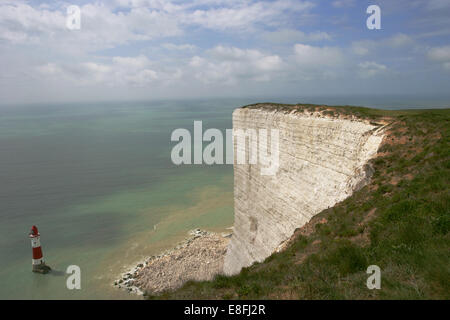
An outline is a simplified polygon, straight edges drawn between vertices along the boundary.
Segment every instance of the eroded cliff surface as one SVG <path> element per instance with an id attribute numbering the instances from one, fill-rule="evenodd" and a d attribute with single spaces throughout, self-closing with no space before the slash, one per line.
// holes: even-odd
<path id="1" fill-rule="evenodd" d="M 371 168 L 365 163 L 375 155 L 383 137 L 383 126 L 356 119 L 346 119 L 335 116 L 328 116 L 321 113 L 286 109 L 280 110 L 269 108 L 265 104 L 254 107 L 237 109 L 233 114 L 233 129 L 279 129 L 279 166 L 275 175 L 261 175 L 261 164 L 234 164 L 234 200 L 235 216 L 234 231 L 225 257 L 224 270 L 225 274 L 234 274 L 256 261 L 262 261 L 270 255 L 300 227 L 306 223 L 316 214 L 350 196 L 354 190 L 361 188 L 370 178 Z M 236 139 L 245 131 L 238 132 Z"/>

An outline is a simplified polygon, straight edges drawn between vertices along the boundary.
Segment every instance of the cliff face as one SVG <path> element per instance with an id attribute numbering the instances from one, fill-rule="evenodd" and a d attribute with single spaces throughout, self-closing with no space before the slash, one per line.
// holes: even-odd
<path id="1" fill-rule="evenodd" d="M 348 197 L 353 191 L 362 187 L 370 179 L 371 169 L 366 163 L 376 152 L 383 137 L 382 128 L 364 121 L 355 119 L 346 119 L 315 113 L 273 110 L 263 105 L 257 107 L 236 109 L 233 115 L 233 129 L 279 129 L 279 166 L 275 175 L 261 175 L 261 164 L 237 164 L 235 154 L 234 177 L 235 222 L 233 234 L 225 256 L 224 269 L 225 274 L 234 274 L 256 261 L 262 261 L 270 255 L 300 227 L 306 223 L 316 214 Z M 244 132 L 239 130 L 236 139 Z"/>

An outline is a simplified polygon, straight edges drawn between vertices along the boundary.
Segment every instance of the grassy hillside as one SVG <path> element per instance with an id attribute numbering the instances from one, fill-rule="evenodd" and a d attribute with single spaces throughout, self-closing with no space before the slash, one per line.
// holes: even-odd
<path id="1" fill-rule="evenodd" d="M 212 281 L 198 282 L 189 282 L 176 291 L 156 296 L 147 295 L 147 298 L 168 299 L 450 299 L 450 194 L 449 190 L 450 172 L 450 150 L 449 145 L 450 109 L 438 110 L 386 111 L 355 107 L 322 107 L 307 105 L 302 107 L 271 104 L 272 108 L 298 108 L 324 111 L 335 115 L 340 114 L 355 115 L 375 121 L 382 120 L 391 122 L 377 157 L 371 161 L 375 171 L 370 184 L 334 207 L 323 211 L 302 228 L 297 230 L 286 250 L 268 257 L 265 261 L 244 269 L 240 274 L 232 277 L 218 276 Z M 366 268 L 373 263 L 381 268 L 381 290 L 368 290 L 366 286 Z"/>

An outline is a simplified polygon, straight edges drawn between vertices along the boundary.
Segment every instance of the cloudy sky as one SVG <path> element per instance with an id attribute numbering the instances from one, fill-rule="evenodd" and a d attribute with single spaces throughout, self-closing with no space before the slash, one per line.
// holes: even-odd
<path id="1" fill-rule="evenodd" d="M 383 1 L 339 0 L 322 1 L 280 0 L 267 1 L 207 0 L 177 1 L 163 0 L 55 1 L 42 1 L 0 0 L 0 104 L 59 101 L 121 100 L 156 99 L 164 98 L 261 96 L 343 94 L 442 94 L 450 90 L 450 0 L 387 0 Z M 377 4 L 381 9 L 381 30 L 368 30 L 366 26 L 367 6 Z M 81 30 L 71 30 L 66 27 L 67 9 L 71 5 L 78 5 L 81 10 Z"/>

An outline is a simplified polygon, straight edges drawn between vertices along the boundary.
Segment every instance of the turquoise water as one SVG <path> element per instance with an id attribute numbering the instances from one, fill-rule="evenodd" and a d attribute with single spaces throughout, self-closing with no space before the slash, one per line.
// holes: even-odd
<path id="1" fill-rule="evenodd" d="M 448 99 L 436 99 L 341 97 L 314 97 L 247 99 L 220 99 L 196 101 L 167 101 L 153 102 L 44 105 L 0 107 L 0 299 L 104 299 L 137 298 L 110 286 L 118 274 L 143 257 L 169 248 L 185 237 L 187 231 L 197 227 L 220 231 L 233 224 L 232 167 L 228 165 L 216 166 L 191 165 L 175 166 L 170 162 L 170 151 L 174 144 L 170 140 L 171 132 L 177 128 L 193 129 L 193 120 L 203 120 L 203 128 L 231 129 L 231 113 L 238 106 L 263 100 L 290 103 L 301 101 L 315 103 L 367 105 L 392 109 L 438 107 L 449 107 Z M 47 276 L 31 273 L 31 248 L 27 234 L 34 223 L 39 227 L 43 252 L 47 263 L 56 271 Z M 81 290 L 67 290 L 65 270 L 70 265 L 78 265 L 81 269 Z"/>
<path id="2" fill-rule="evenodd" d="M 203 120 L 203 128 L 231 128 L 231 111 L 245 101 L 222 101 L 217 102 L 207 101 L 60 105 L 46 106 L 4 107 L 0 109 L 0 298 L 49 298 L 128 298 L 133 297 L 111 287 L 111 283 L 127 264 L 131 264 L 144 256 L 169 248 L 186 236 L 187 231 L 196 227 L 218 230 L 231 226 L 233 221 L 232 166 L 172 165 L 169 152 L 176 143 L 170 141 L 171 132 L 177 128 L 193 129 L 193 120 Z M 32 274 L 31 269 L 31 247 L 27 235 L 33 223 L 39 227 L 44 258 L 56 272 L 49 275 Z M 66 287 L 65 269 L 70 265 L 78 265 L 81 269 L 82 290 L 69 291 Z"/>

